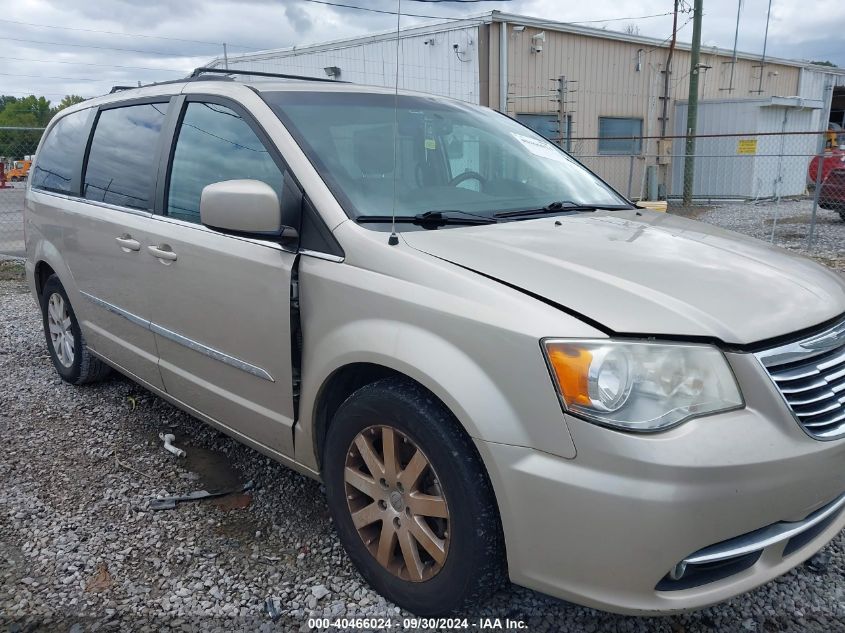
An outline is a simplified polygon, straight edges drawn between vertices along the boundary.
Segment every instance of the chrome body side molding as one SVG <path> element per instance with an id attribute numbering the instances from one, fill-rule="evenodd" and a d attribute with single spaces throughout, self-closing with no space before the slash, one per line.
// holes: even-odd
<path id="1" fill-rule="evenodd" d="M 168 329 L 121 308 L 89 293 L 80 291 L 83 296 L 94 304 L 139 326 L 190 349 L 255 376 L 271 382 L 276 382 L 266 370 L 256 366 Z"/>

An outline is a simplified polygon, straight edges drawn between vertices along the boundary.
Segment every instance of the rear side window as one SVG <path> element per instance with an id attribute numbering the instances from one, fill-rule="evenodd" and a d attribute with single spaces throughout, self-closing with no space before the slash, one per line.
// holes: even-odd
<path id="1" fill-rule="evenodd" d="M 33 188 L 62 193 L 77 193 L 71 191 L 74 176 L 78 177 L 87 137 L 88 125 L 87 125 L 90 109 L 84 109 L 63 117 L 52 127 L 39 152 L 31 179 Z"/>
<path id="2" fill-rule="evenodd" d="M 88 158 L 82 195 L 87 199 L 127 207 L 147 210 L 152 208 L 153 184 L 158 162 L 158 143 L 167 108 L 167 103 L 155 103 L 115 108 L 101 111 L 96 126 Z"/>
<path id="3" fill-rule="evenodd" d="M 211 103 L 189 102 L 178 132 L 172 164 L 167 205 L 167 215 L 190 222 L 200 222 L 199 206 L 202 189 L 209 184 L 232 179 L 251 179 L 263 181 L 273 188 L 282 200 L 283 175 L 266 148 L 256 134 L 242 117 L 231 109 L 221 105 Z"/>

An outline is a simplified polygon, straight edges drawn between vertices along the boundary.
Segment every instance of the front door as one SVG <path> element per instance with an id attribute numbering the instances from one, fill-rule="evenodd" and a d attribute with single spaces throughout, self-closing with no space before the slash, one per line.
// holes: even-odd
<path id="1" fill-rule="evenodd" d="M 216 103 L 188 101 L 179 121 L 162 215 L 154 216 L 150 246 L 143 255 L 156 263 L 155 283 L 150 285 L 151 320 L 159 354 L 159 364 L 166 391 L 185 404 L 234 431 L 284 454 L 293 455 L 292 425 L 294 421 L 290 325 L 291 272 L 297 256 L 276 243 L 223 234 L 200 225 L 199 205 L 201 192 L 204 186 L 218 181 L 247 178 L 261 180 L 272 186 L 282 200 L 283 166 L 270 153 L 242 112 Z"/>

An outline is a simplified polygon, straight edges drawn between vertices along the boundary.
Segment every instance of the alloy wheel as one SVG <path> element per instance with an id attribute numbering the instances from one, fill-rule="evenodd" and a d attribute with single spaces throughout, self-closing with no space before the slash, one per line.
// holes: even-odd
<path id="1" fill-rule="evenodd" d="M 410 438 L 392 427 L 379 425 L 366 428 L 355 437 L 347 452 L 344 474 L 347 502 L 354 526 L 368 550 L 383 568 L 403 580 L 417 582 L 429 580 L 441 570 L 447 559 L 450 539 L 449 527 L 449 509 L 438 477 L 426 455 Z"/>
<path id="2" fill-rule="evenodd" d="M 64 367 L 72 367 L 74 360 L 74 354 L 75 340 L 72 329 L 71 319 L 65 302 L 61 294 L 54 292 L 50 297 L 47 304 L 49 334 L 54 350 L 59 361 Z"/>

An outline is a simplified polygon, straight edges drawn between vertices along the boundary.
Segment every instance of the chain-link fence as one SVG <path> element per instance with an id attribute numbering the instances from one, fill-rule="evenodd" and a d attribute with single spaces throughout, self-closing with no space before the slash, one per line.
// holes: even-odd
<path id="1" fill-rule="evenodd" d="M 17 256 L 24 256 L 23 207 L 26 184 L 29 177 L 32 161 L 44 128 L 10 127 L 0 127 L 0 255 Z"/>
<path id="2" fill-rule="evenodd" d="M 767 230 L 752 233 L 776 242 L 780 225 L 793 241 L 805 239 L 805 248 L 812 248 L 822 229 L 823 238 L 841 252 L 845 245 L 845 152 L 838 143 L 845 141 L 829 133 L 813 132 L 776 132 L 743 134 L 706 134 L 695 137 L 693 151 L 688 154 L 686 138 L 674 136 L 661 138 L 599 137 L 567 139 L 571 154 L 622 193 L 635 200 L 667 200 L 672 211 L 681 206 L 701 212 L 713 209 L 728 211 L 744 221 L 759 219 Z"/>
<path id="3" fill-rule="evenodd" d="M 712 134 L 696 136 L 694 152 L 688 162 L 684 137 L 582 137 L 565 139 L 571 154 L 622 193 L 635 200 L 668 200 L 671 211 L 680 207 L 684 196 L 685 173 L 690 165 L 693 175 L 686 186 L 693 217 L 712 211 L 722 217 L 737 216 L 725 221 L 728 226 L 774 241 L 792 240 L 792 244 L 812 248 L 818 238 L 822 247 L 842 254 L 845 249 L 845 150 L 838 149 L 845 139 L 818 132 L 790 132 L 786 133 Z M 43 132 L 42 128 L 0 128 L 0 255 L 22 256 L 24 252 L 22 214 L 25 188 L 33 155 Z"/>

